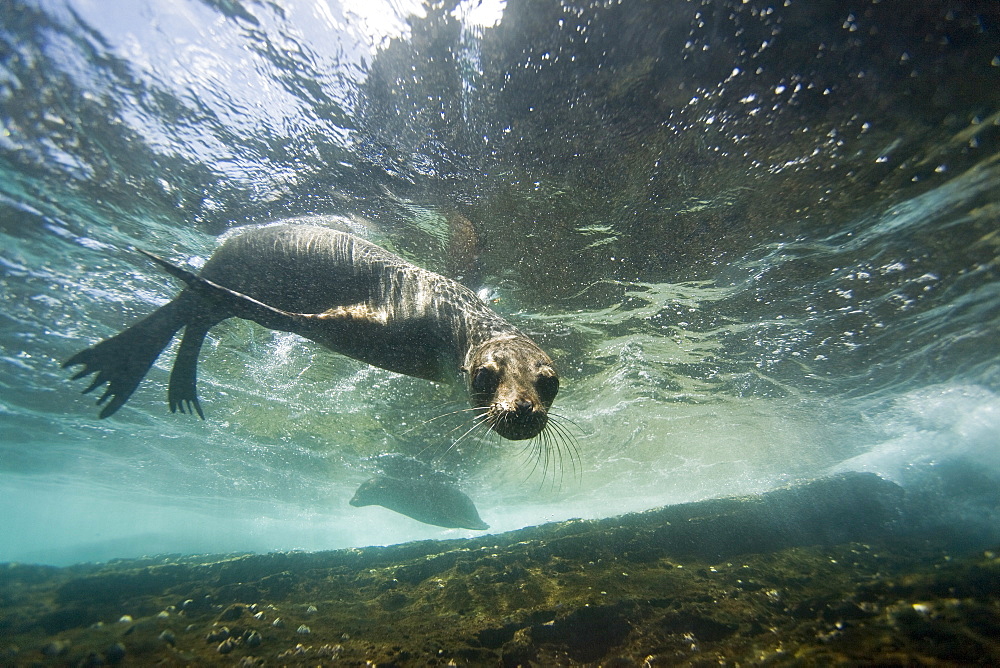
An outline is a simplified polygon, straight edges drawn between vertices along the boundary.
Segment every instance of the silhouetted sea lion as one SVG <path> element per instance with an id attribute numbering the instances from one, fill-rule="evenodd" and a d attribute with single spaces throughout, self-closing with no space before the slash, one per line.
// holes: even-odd
<path id="1" fill-rule="evenodd" d="M 473 501 L 446 475 L 415 459 L 393 453 L 380 456 L 376 460 L 381 469 L 380 473 L 360 486 L 350 501 L 351 505 L 356 507 L 379 505 L 427 524 L 445 527 L 484 530 L 490 528 L 480 517 Z"/>
<path id="2" fill-rule="evenodd" d="M 196 370 L 199 351 L 209 329 L 229 317 L 247 318 L 271 329 L 294 332 L 329 349 L 388 370 L 436 381 L 452 381 L 465 372 L 472 405 L 477 409 L 476 424 L 486 424 L 503 437 L 514 440 L 532 438 L 543 430 L 560 382 L 550 358 L 538 345 L 485 305 L 471 290 L 452 280 L 420 268 L 359 237 L 316 224 L 280 223 L 245 228 L 228 237 L 196 275 L 141 250 L 187 286 L 177 297 L 122 332 L 72 356 L 63 366 L 84 366 L 72 379 L 97 374 L 85 394 L 106 383 L 108 387 L 97 403 L 107 402 L 99 416 L 105 419 L 127 401 L 160 353 L 183 326 L 184 331 L 169 380 L 168 399 L 171 411 L 196 412 L 204 418 L 196 393 Z"/>

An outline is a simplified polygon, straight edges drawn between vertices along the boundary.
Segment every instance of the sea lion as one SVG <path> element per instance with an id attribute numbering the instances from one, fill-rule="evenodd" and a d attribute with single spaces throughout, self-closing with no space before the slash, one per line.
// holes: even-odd
<path id="1" fill-rule="evenodd" d="M 482 520 L 472 500 L 458 488 L 455 482 L 447 475 L 416 459 L 393 453 L 388 453 L 375 458 L 380 470 L 378 474 L 361 485 L 349 503 L 356 507 L 379 505 L 424 523 L 443 527 L 482 530 L 488 529 L 489 525 Z"/>
<path id="2" fill-rule="evenodd" d="M 529 439 L 541 433 L 547 424 L 548 411 L 558 391 L 559 379 L 551 359 L 537 344 L 489 308 L 471 290 L 450 279 L 418 267 L 380 247 L 348 233 L 315 224 L 282 222 L 243 228 L 227 238 L 196 275 L 147 252 L 141 251 L 187 285 L 173 300 L 116 335 L 74 355 L 63 366 L 84 366 L 71 379 L 97 374 L 85 394 L 106 383 L 108 387 L 98 401 L 101 419 L 112 415 L 128 400 L 160 353 L 183 326 L 184 330 L 167 387 L 170 411 L 195 412 L 205 418 L 195 391 L 198 354 L 209 329 L 231 316 L 248 319 L 272 329 L 296 333 L 331 350 L 387 370 L 436 381 L 455 381 L 464 374 L 476 419 L 509 440 Z"/>
<path id="3" fill-rule="evenodd" d="M 349 503 L 356 507 L 379 505 L 427 524 L 449 528 L 461 528 L 484 531 L 490 527 L 481 518 L 472 500 L 455 486 L 438 480 L 422 478 L 402 479 L 380 475 L 372 478 L 361 485 Z"/>

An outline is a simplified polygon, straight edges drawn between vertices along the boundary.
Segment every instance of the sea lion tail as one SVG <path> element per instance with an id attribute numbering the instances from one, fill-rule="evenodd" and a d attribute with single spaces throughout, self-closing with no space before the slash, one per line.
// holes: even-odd
<path id="1" fill-rule="evenodd" d="M 107 387 L 104 393 L 97 401 L 98 406 L 108 401 L 99 414 L 99 418 L 107 418 L 126 403 L 159 355 L 186 321 L 190 306 L 186 299 L 178 298 L 161 307 L 149 315 L 118 334 L 74 355 L 63 364 L 63 368 L 82 365 L 83 369 L 71 377 L 73 381 L 93 374 L 97 374 L 90 386 L 83 390 L 84 395 L 106 383 Z"/>

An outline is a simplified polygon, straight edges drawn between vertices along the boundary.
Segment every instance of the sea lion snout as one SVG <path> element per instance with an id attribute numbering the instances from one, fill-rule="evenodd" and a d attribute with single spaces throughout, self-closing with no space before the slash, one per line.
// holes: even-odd
<path id="1" fill-rule="evenodd" d="M 473 407 L 486 408 L 486 420 L 492 429 L 508 440 L 529 439 L 539 434 L 547 424 L 549 409 L 558 391 L 558 377 L 551 360 L 535 343 L 523 336 L 490 340 L 475 350 L 469 368 L 469 388 Z"/>

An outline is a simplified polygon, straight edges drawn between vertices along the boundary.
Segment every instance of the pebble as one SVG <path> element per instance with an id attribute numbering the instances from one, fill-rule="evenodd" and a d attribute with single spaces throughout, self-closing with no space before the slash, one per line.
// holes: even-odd
<path id="1" fill-rule="evenodd" d="M 264 612 L 262 611 L 258 611 L 257 613 L 253 615 L 254 618 L 258 620 L 262 620 L 264 617 Z"/>
<path id="2" fill-rule="evenodd" d="M 105 660 L 97 653 L 92 651 L 82 660 L 77 665 L 78 668 L 94 668 L 106 665 Z"/>
<path id="3" fill-rule="evenodd" d="M 245 656 L 236 664 L 238 668 L 255 668 L 265 665 L 264 659 L 251 656 Z"/>
<path id="4" fill-rule="evenodd" d="M 262 642 L 262 636 L 256 631 L 251 631 L 245 638 L 246 645 L 249 647 L 255 647 L 259 646 Z"/>
<path id="5" fill-rule="evenodd" d="M 307 625 L 304 624 L 300 625 L 296 631 L 299 634 L 303 634 L 303 635 L 312 633 L 311 632 L 311 630 Z"/>
<path id="6" fill-rule="evenodd" d="M 232 604 L 220 614 L 219 619 L 221 621 L 234 621 L 239 619 L 243 614 L 245 609 L 243 605 L 239 604 Z"/>
<path id="7" fill-rule="evenodd" d="M 126 647 L 121 643 L 116 643 L 104 651 L 104 656 L 108 663 L 115 664 L 119 663 L 124 660 L 126 653 Z"/>
<path id="8" fill-rule="evenodd" d="M 306 610 L 306 614 L 312 615 L 317 613 L 318 611 L 317 607 L 314 605 L 309 605 L 307 609 Z"/>
<path id="9" fill-rule="evenodd" d="M 126 614 L 122 615 L 117 622 L 123 624 L 128 623 L 132 623 L 134 618 L 130 615 Z"/>
<path id="10" fill-rule="evenodd" d="M 224 626 L 210 632 L 206 637 L 206 642 L 216 642 L 223 641 L 229 638 L 231 634 L 230 629 Z"/>
<path id="11" fill-rule="evenodd" d="M 176 639 L 175 634 L 171 630 L 167 629 L 162 632 L 159 636 L 159 639 L 164 642 L 171 645 L 175 645 Z"/>
<path id="12" fill-rule="evenodd" d="M 339 644 L 333 645 L 325 644 L 317 649 L 315 653 L 316 657 L 321 658 L 328 658 L 337 659 L 343 651 L 343 647 Z"/>
<path id="13" fill-rule="evenodd" d="M 49 643 L 44 646 L 41 651 L 46 656 L 53 657 L 63 655 L 69 648 L 69 641 L 58 640 Z"/>
<path id="14" fill-rule="evenodd" d="M 279 628 L 283 628 L 284 624 L 283 620 L 279 617 L 273 620 L 272 625 L 274 627 Z"/>
<path id="15" fill-rule="evenodd" d="M 295 648 L 286 650 L 277 656 L 278 660 L 283 660 L 288 658 L 298 656 L 303 656 L 307 654 L 306 648 L 301 644 L 297 644 Z"/>
<path id="16" fill-rule="evenodd" d="M 227 654 L 231 652 L 236 646 L 236 642 L 231 638 L 227 638 L 217 646 L 218 653 L 223 654 Z"/>

